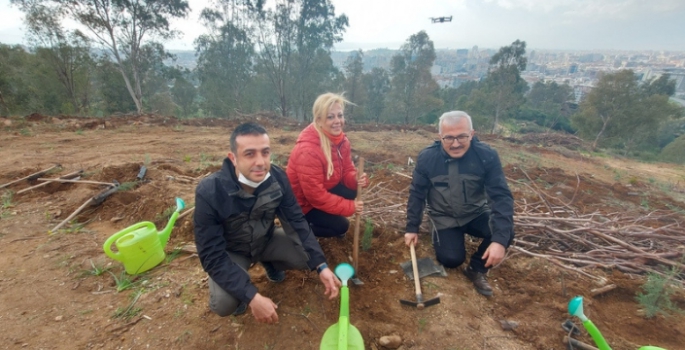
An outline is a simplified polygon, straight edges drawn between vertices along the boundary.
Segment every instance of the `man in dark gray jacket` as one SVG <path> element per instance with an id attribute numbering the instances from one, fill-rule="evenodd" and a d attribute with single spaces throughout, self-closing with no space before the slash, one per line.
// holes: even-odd
<path id="1" fill-rule="evenodd" d="M 407 222 L 405 240 L 406 245 L 417 244 L 419 228 L 426 204 L 433 231 L 432 238 L 437 260 L 446 267 L 452 268 L 460 266 L 466 259 L 464 235 L 468 234 L 483 239 L 477 251 L 472 255 L 470 262 L 464 273 L 472 282 L 479 293 L 489 297 L 494 293 L 486 278 L 489 268 L 498 264 L 503 260 L 506 249 L 514 239 L 513 222 L 513 197 L 508 187 L 497 152 L 475 138 L 470 116 L 463 111 L 452 111 L 442 115 L 439 120 L 439 141 L 421 151 L 416 162 L 407 208 Z"/>
<path id="2" fill-rule="evenodd" d="M 261 295 L 251 281 L 247 271 L 251 264 L 257 262 L 262 263 L 271 282 L 281 282 L 285 277 L 284 269 L 316 269 L 325 288 L 325 293 L 331 299 L 336 297 L 341 283 L 327 266 L 324 255 L 297 202 L 284 171 L 278 167 L 270 164 L 271 152 L 269 138 L 264 128 L 256 124 L 248 123 L 236 127 L 230 138 L 230 150 L 221 170 L 202 180 L 196 190 L 194 221 L 195 240 L 201 264 L 209 276 L 210 309 L 221 316 L 244 313 L 248 305 L 257 321 L 265 323 L 278 323 L 277 306 L 270 298 Z M 276 228 L 274 221 L 278 216 L 283 228 Z"/>

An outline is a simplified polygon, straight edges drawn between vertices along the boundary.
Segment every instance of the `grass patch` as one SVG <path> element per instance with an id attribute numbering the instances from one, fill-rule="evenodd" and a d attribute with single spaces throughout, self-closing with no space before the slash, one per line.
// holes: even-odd
<path id="1" fill-rule="evenodd" d="M 155 221 L 160 221 L 169 219 L 176 209 L 176 207 L 174 206 L 170 206 L 161 213 L 157 214 L 155 218 Z"/>
<path id="2" fill-rule="evenodd" d="M 114 318 L 118 318 L 123 319 L 128 321 L 139 314 L 143 309 L 139 307 L 135 307 L 135 304 L 141 296 L 143 292 L 142 290 L 138 290 L 131 294 L 132 301 L 130 303 L 127 307 L 120 307 L 116 309 L 113 315 Z"/>
<path id="3" fill-rule="evenodd" d="M 98 263 L 98 264 L 95 263 L 91 260 L 90 259 L 91 269 L 83 271 L 83 275 L 86 276 L 90 275 L 93 276 L 100 276 L 109 271 L 112 267 L 110 266 L 105 266 Z"/>
<path id="4" fill-rule="evenodd" d="M 3 193 L 1 198 L 2 204 L 2 209 L 7 209 L 13 207 L 14 207 L 13 199 L 14 195 L 14 191 L 8 190 Z"/>
<path id="5" fill-rule="evenodd" d="M 135 182 L 125 182 L 121 184 L 118 187 L 117 191 L 121 192 L 126 191 L 128 191 L 134 189 L 137 185 L 139 183 Z"/>
<path id="6" fill-rule="evenodd" d="M 168 264 L 179 257 L 182 252 L 181 248 L 179 247 L 177 247 L 172 250 L 172 251 L 167 254 L 166 253 L 165 260 L 166 264 Z"/>
<path id="7" fill-rule="evenodd" d="M 365 227 L 361 242 L 363 252 L 364 251 L 366 251 L 370 249 L 372 245 L 373 232 L 374 226 L 372 221 L 370 218 L 366 218 L 365 223 Z"/>
<path id="8" fill-rule="evenodd" d="M 128 275 L 125 271 L 122 271 L 118 277 L 110 271 L 106 271 L 109 272 L 115 281 L 116 288 L 117 292 L 121 292 L 125 290 L 131 289 L 137 285 L 136 277 Z"/>

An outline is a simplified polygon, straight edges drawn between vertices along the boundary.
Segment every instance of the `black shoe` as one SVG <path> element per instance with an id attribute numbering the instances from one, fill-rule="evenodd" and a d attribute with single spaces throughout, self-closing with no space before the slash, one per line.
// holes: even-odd
<path id="1" fill-rule="evenodd" d="M 471 280 L 477 292 L 485 296 L 492 296 L 493 292 L 492 288 L 486 280 L 485 273 L 477 272 L 469 266 L 462 271 L 470 281 Z"/>
<path id="2" fill-rule="evenodd" d="M 246 311 L 248 306 L 249 305 L 243 302 L 240 302 L 240 303 L 237 308 L 232 314 L 232 315 L 236 316 L 244 314 Z"/>
<path id="3" fill-rule="evenodd" d="M 271 263 L 267 262 L 262 262 L 262 266 L 263 266 L 266 272 L 267 279 L 271 282 L 275 283 L 279 283 L 283 281 L 285 278 L 285 272 L 283 271 L 277 270 Z"/>

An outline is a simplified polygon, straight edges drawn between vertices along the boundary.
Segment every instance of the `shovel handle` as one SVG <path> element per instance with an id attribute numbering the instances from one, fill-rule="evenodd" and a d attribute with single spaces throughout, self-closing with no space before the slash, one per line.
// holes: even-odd
<path id="1" fill-rule="evenodd" d="M 359 241 L 359 235 L 361 216 L 358 212 L 356 218 L 355 228 L 353 240 L 353 266 L 356 272 L 358 270 L 358 263 Z M 359 167 L 357 173 L 357 183 L 361 177 L 364 170 L 364 158 L 360 156 L 359 161 Z M 362 187 L 358 182 L 356 200 L 360 200 L 362 197 Z"/>
<path id="2" fill-rule="evenodd" d="M 423 301 L 419 275 L 418 270 L 416 255 L 414 244 L 413 241 L 410 246 L 410 250 L 412 262 L 412 269 L 413 269 L 415 289 L 417 298 L 418 308 L 421 309 L 423 308 Z"/>

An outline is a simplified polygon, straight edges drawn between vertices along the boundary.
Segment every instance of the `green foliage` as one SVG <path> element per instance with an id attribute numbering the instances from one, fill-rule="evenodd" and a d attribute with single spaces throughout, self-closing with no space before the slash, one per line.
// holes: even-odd
<path id="1" fill-rule="evenodd" d="M 193 84 L 187 80 L 183 75 L 180 74 L 175 78 L 173 87 L 171 89 L 171 93 L 173 100 L 177 106 L 178 110 L 178 115 L 185 117 L 188 117 L 197 111 L 197 106 L 195 102 L 197 95 L 197 90 Z"/>
<path id="2" fill-rule="evenodd" d="M 113 315 L 114 318 L 120 318 L 128 321 L 139 314 L 143 309 L 139 307 L 135 307 L 135 304 L 141 296 L 143 292 L 142 290 L 136 290 L 131 296 L 132 300 L 127 307 L 120 307 L 116 309 Z"/>
<path id="3" fill-rule="evenodd" d="M 422 318 L 418 320 L 418 330 L 420 334 L 425 328 L 428 322 L 427 321 L 425 318 Z"/>
<path id="4" fill-rule="evenodd" d="M 113 273 L 111 271 L 107 271 L 113 278 L 115 282 L 117 292 L 121 292 L 125 290 L 133 288 L 136 284 L 135 277 L 129 275 L 123 270 L 118 277 Z"/>
<path id="5" fill-rule="evenodd" d="M 48 16 L 28 16 L 29 19 L 33 18 L 35 27 L 58 28 L 63 22 L 73 21 L 89 29 L 92 34 L 91 39 L 107 52 L 108 56 L 116 62 L 116 69 L 119 73 L 139 113 L 143 111 L 143 93 L 155 79 L 155 75 L 150 73 L 160 68 L 162 59 L 167 58 L 162 46 L 148 39 L 157 38 L 173 38 L 176 33 L 169 27 L 169 21 L 175 18 L 185 17 L 190 10 L 188 2 L 182 0 L 171 2 L 163 0 L 119 1 L 101 1 L 79 0 L 67 2 L 59 0 L 12 0 L 25 14 L 43 13 L 52 14 Z M 36 36 L 44 38 L 54 31 L 35 31 Z"/>
<path id="6" fill-rule="evenodd" d="M 91 268 L 92 269 L 83 271 L 84 276 L 85 275 L 100 276 L 109 271 L 112 267 L 110 266 L 106 266 L 99 264 L 94 263 L 92 260 L 90 260 Z"/>
<path id="7" fill-rule="evenodd" d="M 386 107 L 386 96 L 390 89 L 390 78 L 386 70 L 375 66 L 370 72 L 363 75 L 363 81 L 366 98 L 364 108 L 365 120 L 370 121 L 374 121 L 378 124 L 383 113 Z"/>
<path id="8" fill-rule="evenodd" d="M 662 123 L 675 119 L 682 115 L 682 108 L 669 103 L 666 95 L 648 93 L 638 85 L 637 78 L 632 70 L 622 70 L 615 73 L 606 74 L 600 78 L 596 86 L 587 96 L 580 106 L 580 112 L 572 117 L 572 125 L 577 128 L 581 137 L 589 140 L 594 138 L 593 148 L 600 146 L 623 149 L 626 154 L 635 149 L 646 149 L 658 147 L 657 133 Z"/>
<path id="9" fill-rule="evenodd" d="M 675 163 L 680 164 L 685 164 L 685 152 L 682 150 L 685 150 L 685 135 L 682 135 L 666 146 L 660 153 L 659 158 L 663 161 Z"/>
<path id="10" fill-rule="evenodd" d="M 365 223 L 365 227 L 362 238 L 361 242 L 362 250 L 366 251 L 370 249 L 372 245 L 373 234 L 374 226 L 372 221 L 370 218 L 366 218 Z"/>
<path id="11" fill-rule="evenodd" d="M 124 182 L 118 186 L 117 191 L 121 191 L 120 192 L 124 191 L 128 191 L 134 189 L 137 185 L 139 183 L 135 182 Z"/>
<path id="12" fill-rule="evenodd" d="M 494 133 L 501 119 L 508 116 L 525 102 L 524 94 L 528 88 L 527 83 L 522 79 L 520 74 L 525 68 L 528 60 L 524 57 L 526 45 L 525 41 L 517 40 L 510 45 L 500 48 L 498 52 L 490 59 L 490 69 L 484 82 L 482 90 L 485 94 L 482 104 L 487 107 L 494 119 L 492 125 L 491 133 Z"/>
<path id="13" fill-rule="evenodd" d="M 346 107 L 345 114 L 345 118 L 352 121 L 359 122 L 362 120 L 363 112 L 359 107 L 364 105 L 366 99 L 363 81 L 363 51 L 361 50 L 354 51 L 349 55 L 344 65 L 345 75 L 346 78 L 344 86 L 344 90 L 348 99 L 354 103 Z"/>
<path id="14" fill-rule="evenodd" d="M 392 78 L 389 96 L 389 108 L 385 110 L 389 122 L 398 122 L 406 124 L 415 124 L 418 119 L 442 107 L 443 102 L 439 97 L 439 86 L 432 76 L 430 71 L 436 58 L 433 42 L 424 30 L 410 36 L 402 46 L 399 53 L 391 58 L 390 68 Z"/>
<path id="15" fill-rule="evenodd" d="M 176 209 L 176 207 L 175 206 L 171 206 L 167 208 L 160 214 L 157 214 L 155 218 L 155 222 L 156 221 L 168 220 L 174 212 Z"/>
<path id="16" fill-rule="evenodd" d="M 175 260 L 176 259 L 181 255 L 182 251 L 180 247 L 175 247 L 170 253 L 166 254 L 165 259 L 165 263 L 168 264 Z"/>
<path id="17" fill-rule="evenodd" d="M 230 15 L 207 9 L 201 15 L 202 23 L 210 30 L 211 34 L 202 35 L 196 41 L 196 49 L 199 54 L 196 71 L 200 84 L 198 89 L 203 98 L 201 103 L 202 109 L 211 115 L 219 117 L 227 117 L 233 114 L 237 110 L 244 111 L 249 110 L 250 95 L 246 93 L 251 82 L 251 75 L 255 53 L 253 40 L 246 29 L 240 28 L 229 21 Z M 184 101 L 184 110 L 189 110 L 192 106 L 190 98 L 193 92 L 188 84 L 181 81 L 179 87 L 175 89 L 180 99 Z"/>
<path id="18" fill-rule="evenodd" d="M 636 298 L 644 310 L 646 318 L 651 318 L 659 314 L 667 316 L 673 313 L 682 313 L 683 311 L 672 301 L 672 297 L 678 289 L 676 285 L 675 278 L 679 275 L 681 271 L 674 267 L 664 275 L 653 273 L 648 273 L 646 282 L 641 286 L 644 292 L 638 292 Z"/>
<path id="19" fill-rule="evenodd" d="M 13 207 L 14 207 L 13 199 L 14 197 L 14 192 L 10 190 L 5 190 L 0 198 L 2 202 L 2 209 L 7 209 Z"/>

